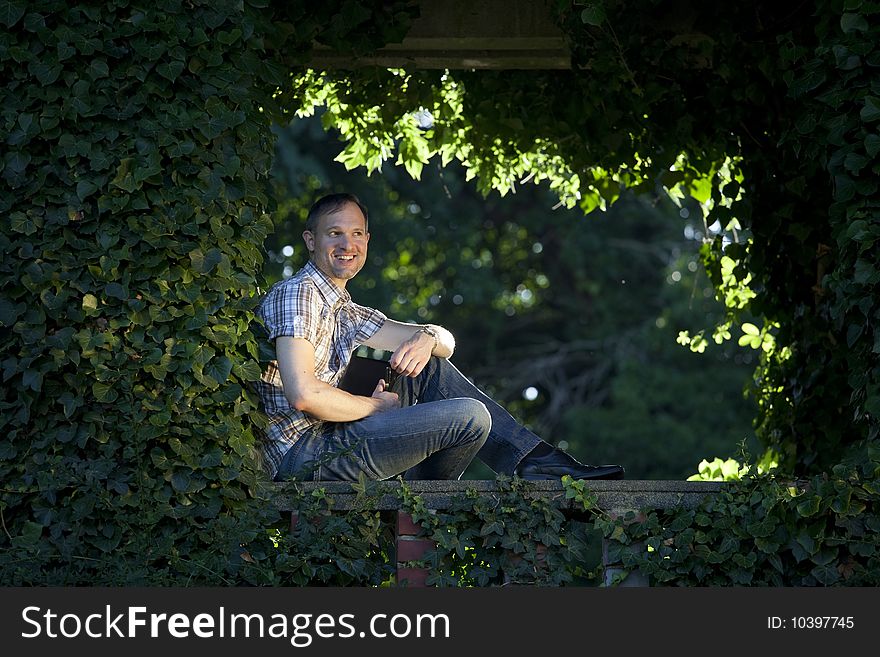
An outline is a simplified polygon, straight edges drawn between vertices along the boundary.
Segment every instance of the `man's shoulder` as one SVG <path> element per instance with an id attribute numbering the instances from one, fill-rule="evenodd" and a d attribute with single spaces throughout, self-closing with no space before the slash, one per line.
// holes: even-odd
<path id="1" fill-rule="evenodd" d="M 269 289 L 265 296 L 267 297 L 274 294 L 282 293 L 286 293 L 295 289 L 305 287 L 317 289 L 317 283 L 310 274 L 308 267 L 304 267 L 292 275 L 273 284 Z"/>
<path id="2" fill-rule="evenodd" d="M 320 298 L 319 289 L 317 284 L 308 273 L 305 267 L 291 276 L 273 284 L 263 296 L 258 307 L 258 313 L 266 314 L 270 308 L 291 304 L 310 304 Z"/>

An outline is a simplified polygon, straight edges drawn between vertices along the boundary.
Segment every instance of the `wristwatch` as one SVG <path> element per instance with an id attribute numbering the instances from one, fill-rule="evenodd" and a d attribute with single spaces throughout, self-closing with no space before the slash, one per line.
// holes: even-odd
<path id="1" fill-rule="evenodd" d="M 418 331 L 424 333 L 433 338 L 434 342 L 434 346 L 432 352 L 438 346 L 439 342 L 439 337 L 437 331 L 431 327 L 427 326 L 423 326 Z"/>

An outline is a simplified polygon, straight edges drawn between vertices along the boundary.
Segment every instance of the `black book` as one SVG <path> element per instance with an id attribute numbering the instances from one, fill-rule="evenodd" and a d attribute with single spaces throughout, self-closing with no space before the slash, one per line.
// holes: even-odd
<path id="1" fill-rule="evenodd" d="M 398 375 L 392 370 L 388 361 L 372 358 L 353 355 L 338 386 L 341 389 L 355 395 L 368 396 L 372 395 L 380 378 L 386 381 L 386 390 L 390 389 Z"/>

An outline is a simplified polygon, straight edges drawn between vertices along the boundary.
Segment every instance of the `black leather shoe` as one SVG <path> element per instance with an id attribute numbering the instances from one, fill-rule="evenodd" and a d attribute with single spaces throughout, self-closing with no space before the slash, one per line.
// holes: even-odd
<path id="1" fill-rule="evenodd" d="M 616 480 L 624 478 L 625 471 L 623 467 L 618 465 L 604 465 L 596 466 L 582 464 L 565 452 L 554 447 L 551 452 L 542 456 L 525 456 L 516 469 L 515 474 L 525 480 L 551 480 L 560 479 L 567 474 L 574 479 L 595 479 Z"/>

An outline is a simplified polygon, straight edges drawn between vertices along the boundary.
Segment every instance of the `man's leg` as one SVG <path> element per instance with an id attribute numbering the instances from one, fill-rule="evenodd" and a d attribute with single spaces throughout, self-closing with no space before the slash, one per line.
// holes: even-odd
<path id="1" fill-rule="evenodd" d="M 432 357 L 420 375 L 414 378 L 400 377 L 392 390 L 400 394 L 402 406 L 461 397 L 476 399 L 483 403 L 491 416 L 491 430 L 485 444 L 476 456 L 494 471 L 510 475 L 525 455 L 543 442 L 539 437 L 518 423 L 506 410 L 471 383 L 449 360 Z"/>
<path id="2" fill-rule="evenodd" d="M 624 477 L 624 469 L 616 465 L 593 466 L 582 464 L 566 453 L 552 446 L 521 425 L 501 406 L 476 387 L 449 360 L 432 357 L 420 375 L 414 378 L 400 378 L 393 389 L 400 394 L 403 405 L 407 405 L 457 397 L 468 397 L 481 401 L 488 410 L 492 420 L 491 430 L 485 444 L 476 456 L 496 472 L 510 475 L 515 473 L 526 479 L 558 479 L 565 475 L 578 479 L 619 479 Z"/>
<path id="3" fill-rule="evenodd" d="M 291 450 L 291 459 L 285 458 L 278 479 L 293 475 L 321 481 L 356 481 L 362 472 L 368 479 L 388 479 L 404 473 L 407 479 L 458 479 L 484 443 L 490 431 L 491 418 L 483 403 L 469 398 L 443 400 L 385 412 L 352 422 L 324 424 L 319 430 L 303 436 Z"/>

